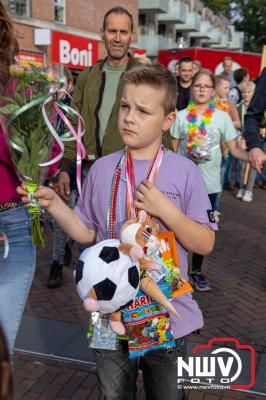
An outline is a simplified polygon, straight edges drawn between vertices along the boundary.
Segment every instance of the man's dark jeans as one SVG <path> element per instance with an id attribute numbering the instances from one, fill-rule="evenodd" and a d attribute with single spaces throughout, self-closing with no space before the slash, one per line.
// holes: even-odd
<path id="1" fill-rule="evenodd" d="M 186 398 L 184 391 L 177 388 L 177 356 L 185 357 L 186 353 L 186 342 L 184 338 L 176 339 L 176 348 L 168 349 L 161 349 L 149 351 L 143 356 L 138 359 L 129 360 L 128 355 L 127 342 L 119 342 L 119 347 L 117 351 L 105 350 L 94 350 L 95 354 L 99 386 L 99 400 L 136 400 L 137 390 L 136 381 L 138 374 L 138 369 L 142 370 L 145 391 L 147 400 L 185 400 Z"/>

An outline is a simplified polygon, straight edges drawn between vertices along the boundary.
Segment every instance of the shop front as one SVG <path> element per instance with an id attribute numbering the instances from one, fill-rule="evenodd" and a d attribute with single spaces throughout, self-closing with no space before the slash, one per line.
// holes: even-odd
<path id="1" fill-rule="evenodd" d="M 52 31 L 51 50 L 51 63 L 61 64 L 66 67 L 70 69 L 73 74 L 76 75 L 82 70 L 90 67 L 97 62 L 98 58 L 98 41 L 84 37 L 69 34 L 57 31 Z"/>
<path id="2" fill-rule="evenodd" d="M 44 66 L 45 60 L 45 54 L 44 52 L 40 52 L 29 50 L 21 50 L 17 56 L 17 60 L 19 65 L 23 67 L 29 67 L 29 65 L 33 65 L 39 68 L 41 68 Z"/>

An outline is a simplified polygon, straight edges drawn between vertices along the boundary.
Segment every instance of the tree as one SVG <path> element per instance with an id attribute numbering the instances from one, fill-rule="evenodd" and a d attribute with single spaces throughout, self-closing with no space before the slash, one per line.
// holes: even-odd
<path id="1" fill-rule="evenodd" d="M 235 0 L 232 6 L 232 13 L 233 23 L 237 30 L 244 31 L 244 50 L 248 51 L 257 52 L 262 52 L 262 46 L 266 44 L 266 30 L 265 7 L 265 0 Z"/>
<path id="2" fill-rule="evenodd" d="M 231 15 L 231 8 L 230 4 L 231 4 L 230 0 L 203 0 L 204 5 L 212 10 L 215 14 L 219 15 L 224 16 L 230 19 Z"/>
<path id="3" fill-rule="evenodd" d="M 265 0 L 236 0 L 232 1 L 226 0 L 203 0 L 204 5 L 208 7 L 218 15 L 222 15 L 228 18 L 238 31 L 244 31 L 244 50 L 255 52 L 262 52 L 262 45 L 266 45 L 266 29 L 265 6 Z"/>

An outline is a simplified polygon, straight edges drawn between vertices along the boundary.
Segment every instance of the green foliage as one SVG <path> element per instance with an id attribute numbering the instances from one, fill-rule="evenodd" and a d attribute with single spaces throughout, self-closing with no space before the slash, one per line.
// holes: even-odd
<path id="1" fill-rule="evenodd" d="M 233 24 L 237 31 L 244 31 L 244 51 L 261 52 L 262 50 L 262 46 L 266 44 L 266 21 L 265 14 L 266 4 L 265 0 L 236 0 L 232 2 L 228 0 L 203 0 L 204 5 L 208 7 L 217 14 L 227 17 Z"/>
<path id="2" fill-rule="evenodd" d="M 228 0 L 203 0 L 203 2 L 205 6 L 210 8 L 213 12 L 219 15 L 224 16 L 230 19 L 231 13 L 231 5 L 230 7 L 231 2 Z"/>
<path id="3" fill-rule="evenodd" d="M 14 103 L 10 103 L 0 108 L 0 113 L 4 115 L 9 115 L 14 113 L 20 108 L 18 104 Z"/>
<path id="4" fill-rule="evenodd" d="M 266 44 L 266 26 L 265 9 L 266 5 L 265 0 L 237 0 L 233 3 L 232 10 L 235 20 L 234 24 L 237 30 L 244 31 L 244 51 L 261 52 L 262 50 L 262 46 Z"/>
<path id="5" fill-rule="evenodd" d="M 31 180 L 38 184 L 43 172 L 39 164 L 43 163 L 47 161 L 50 153 L 53 137 L 49 131 L 41 112 L 41 107 L 43 102 L 43 98 L 49 96 L 49 92 L 52 82 L 48 75 L 44 73 L 32 65 L 30 70 L 26 70 L 19 67 L 13 67 L 10 73 L 16 80 L 17 84 L 12 98 L 2 96 L 0 99 L 1 105 L 0 110 L 0 114 L 9 118 L 7 122 L 9 132 L 9 136 L 8 140 L 10 145 L 12 159 L 20 176 L 26 180 Z M 47 113 L 52 113 L 51 106 L 47 106 Z"/>

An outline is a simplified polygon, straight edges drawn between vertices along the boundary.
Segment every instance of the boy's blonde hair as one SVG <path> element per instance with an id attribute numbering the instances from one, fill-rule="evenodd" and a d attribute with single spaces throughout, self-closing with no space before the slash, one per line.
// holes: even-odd
<path id="1" fill-rule="evenodd" d="M 230 83 L 231 82 L 229 78 L 227 77 L 229 76 L 223 75 L 215 75 L 215 84 L 216 88 L 218 85 L 219 87 L 221 83 L 226 81 L 226 82 Z"/>
<path id="2" fill-rule="evenodd" d="M 131 84 L 138 85 L 145 84 L 155 88 L 159 88 L 163 89 L 164 93 L 162 104 L 166 116 L 171 112 L 175 111 L 177 99 L 177 86 L 176 81 L 174 77 L 171 72 L 160 64 L 156 64 L 154 65 L 145 65 L 136 67 L 131 69 L 124 74 L 124 84 Z"/>
<path id="3" fill-rule="evenodd" d="M 243 92 L 247 90 L 249 90 L 253 92 L 254 92 L 256 87 L 255 83 L 251 81 L 247 81 L 244 85 L 242 90 Z"/>

